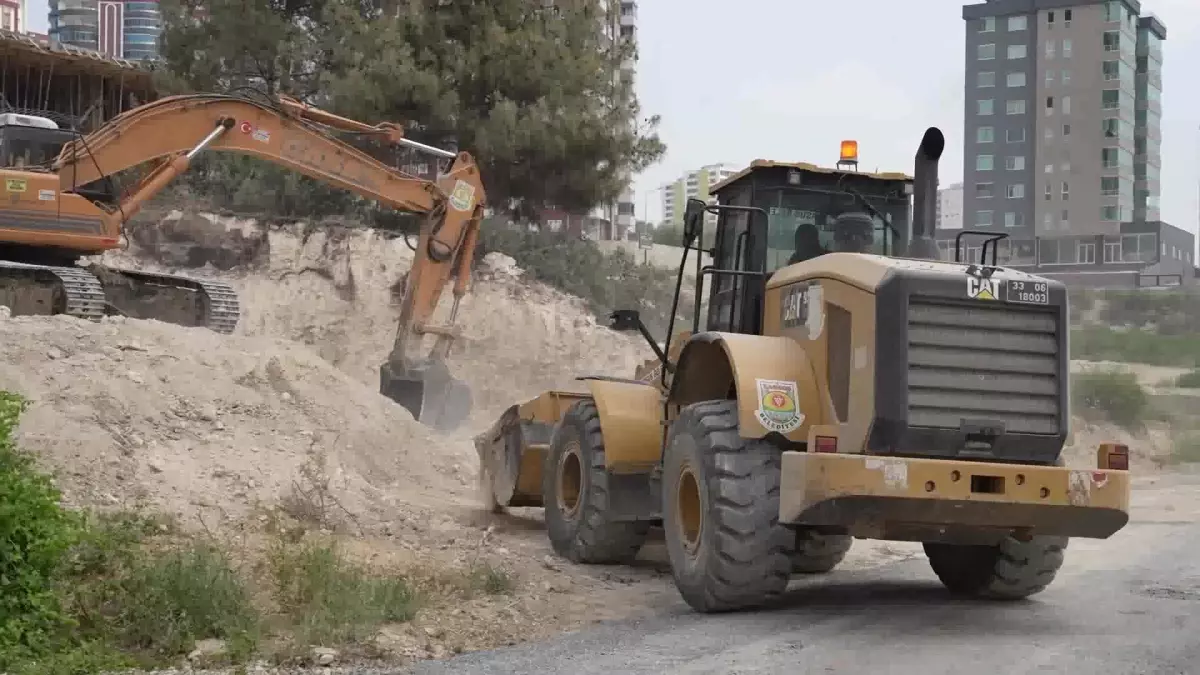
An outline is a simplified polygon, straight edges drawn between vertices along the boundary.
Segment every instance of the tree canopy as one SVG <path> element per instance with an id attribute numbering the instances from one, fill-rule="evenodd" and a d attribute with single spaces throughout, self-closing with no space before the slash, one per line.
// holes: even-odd
<path id="1" fill-rule="evenodd" d="M 604 37 L 600 4 L 592 0 L 559 0 L 551 8 L 533 0 L 172 0 L 163 3 L 165 28 L 161 50 L 167 66 L 161 80 L 166 91 L 232 91 L 248 87 L 271 95 L 286 93 L 342 115 L 369 122 L 386 120 L 404 123 L 408 137 L 437 146 L 452 145 L 471 152 L 479 160 L 491 207 L 524 216 L 550 204 L 573 212 L 616 201 L 628 178 L 660 158 L 666 149 L 656 135 L 657 117 L 643 117 L 631 80 L 619 76 L 619 64 L 635 56 L 633 45 Z M 209 158 L 191 183 L 231 207 L 255 206 L 287 215 L 346 213 L 352 198 L 246 158 Z"/>

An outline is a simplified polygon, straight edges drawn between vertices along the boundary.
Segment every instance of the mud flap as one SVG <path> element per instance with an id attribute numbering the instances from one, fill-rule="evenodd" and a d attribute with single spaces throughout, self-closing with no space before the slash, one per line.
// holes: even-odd
<path id="1" fill-rule="evenodd" d="M 466 420 L 472 410 L 472 395 L 465 383 L 452 377 L 447 366 L 441 361 L 430 361 L 405 369 L 395 369 L 387 362 L 380 367 L 380 393 L 404 407 L 421 423 L 443 432 L 455 430 Z"/>

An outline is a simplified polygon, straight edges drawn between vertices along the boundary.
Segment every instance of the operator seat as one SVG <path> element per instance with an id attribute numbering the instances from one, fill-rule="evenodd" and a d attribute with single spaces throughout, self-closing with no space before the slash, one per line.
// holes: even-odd
<path id="1" fill-rule="evenodd" d="M 834 220 L 834 250 L 839 252 L 860 253 L 869 253 L 874 240 L 874 221 L 868 213 L 852 211 L 839 214 Z"/>

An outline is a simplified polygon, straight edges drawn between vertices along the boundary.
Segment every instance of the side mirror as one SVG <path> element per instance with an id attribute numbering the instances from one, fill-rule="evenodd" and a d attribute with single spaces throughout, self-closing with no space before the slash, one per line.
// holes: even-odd
<path id="1" fill-rule="evenodd" d="M 689 198 L 686 203 L 683 221 L 684 241 L 684 245 L 688 246 L 700 236 L 703 230 L 704 216 L 708 205 L 702 200 L 694 198 Z"/>
<path id="2" fill-rule="evenodd" d="M 640 332 L 642 324 L 638 310 L 616 310 L 610 314 L 610 329 L 621 332 Z"/>

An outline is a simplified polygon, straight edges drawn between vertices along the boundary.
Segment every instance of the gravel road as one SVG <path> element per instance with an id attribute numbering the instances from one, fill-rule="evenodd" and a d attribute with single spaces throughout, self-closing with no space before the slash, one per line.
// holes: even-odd
<path id="1" fill-rule="evenodd" d="M 680 601 L 652 619 L 601 625 L 547 642 L 418 664 L 412 675 L 458 674 L 687 675 L 815 674 L 824 673 L 910 675 L 1014 674 L 1157 675 L 1200 673 L 1200 480 L 1190 475 L 1154 479 L 1135 493 L 1134 523 L 1107 541 L 1073 540 L 1056 584 L 1035 599 L 1010 605 L 949 600 L 922 557 L 861 571 L 849 571 L 794 583 L 782 607 L 769 612 L 704 617 L 692 613 Z"/>

